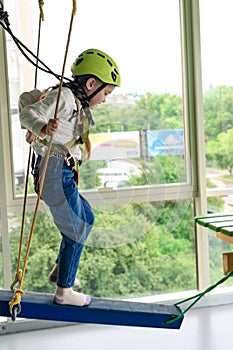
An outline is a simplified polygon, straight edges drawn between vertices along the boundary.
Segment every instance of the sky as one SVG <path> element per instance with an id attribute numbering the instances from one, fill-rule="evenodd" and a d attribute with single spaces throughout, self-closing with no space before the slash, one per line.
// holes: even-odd
<path id="1" fill-rule="evenodd" d="M 200 0 L 201 39 L 202 63 L 203 87 L 205 89 L 212 85 L 214 86 L 221 85 L 233 86 L 233 47 L 232 43 L 233 23 L 232 19 L 233 9 L 233 0 Z"/>
<path id="2" fill-rule="evenodd" d="M 148 92 L 161 94 L 160 93 L 182 94 L 180 35 L 179 0 L 88 0 L 77 0 L 77 13 L 74 20 L 66 65 L 65 76 L 71 77 L 70 67 L 79 53 L 88 48 L 93 47 L 105 51 L 112 56 L 117 63 L 121 73 L 122 83 L 120 88 L 115 89 L 114 94 L 135 93 L 142 94 Z M 207 90 L 211 86 L 225 85 L 233 87 L 233 47 L 232 43 L 233 23 L 232 19 L 233 7 L 233 0 L 199 0 L 200 4 L 202 71 L 203 91 Z M 45 20 L 42 24 L 41 33 L 40 58 L 56 73 L 61 75 L 72 8 L 72 1 L 52 0 L 44 0 L 44 10 Z M 39 13 L 37 0 L 5 0 L 5 9 L 9 14 L 10 23 L 14 33 L 23 42 L 36 53 L 36 45 L 32 46 L 32 37 L 36 43 Z M 31 79 L 28 84 L 32 90 L 34 86 L 34 69 L 22 56 L 16 48 L 20 65 L 21 79 L 25 78 L 27 72 L 32 70 Z M 39 72 L 38 83 L 38 88 L 44 89 L 58 82 L 51 75 Z M 14 75 L 16 70 L 10 67 L 8 75 Z M 18 20 L 16 25 L 17 12 L 14 10 L 16 5 L 18 10 Z M 17 90 L 15 94 L 17 100 L 19 94 Z M 24 61 L 24 69 L 21 68 Z"/>
<path id="3" fill-rule="evenodd" d="M 80 52 L 90 47 L 98 48 L 110 54 L 118 64 L 121 73 L 122 81 L 121 87 L 116 93 L 143 93 L 148 92 L 163 93 L 167 92 L 181 95 L 182 91 L 181 72 L 181 64 L 179 16 L 179 0 L 120 0 L 116 1 L 102 0 L 77 0 L 77 13 L 74 20 L 66 65 L 65 76 L 71 77 L 70 68 L 74 60 Z M 233 85 L 232 65 L 233 59 L 232 39 L 233 25 L 232 17 L 233 9 L 233 0 L 200 0 L 201 20 L 201 39 L 203 90 L 207 89 L 212 85 Z M 72 1 L 46 0 L 43 5 L 45 20 L 42 24 L 41 33 L 40 58 L 55 72 L 61 74 L 65 51 L 72 8 Z M 12 4 L 16 3 L 19 7 L 24 3 L 24 21 L 19 20 L 16 28 L 16 35 L 27 45 L 28 36 L 33 35 L 36 43 L 38 23 L 35 19 L 39 17 L 38 1 L 24 0 L 5 0 L 5 8 L 9 13 L 12 25 L 14 25 L 15 12 L 12 8 Z M 58 81 L 47 74 L 39 73 L 38 87 L 43 88 L 53 84 Z M 27 35 L 23 35 L 22 28 L 26 18 L 29 23 Z M 30 18 L 31 10 L 33 14 Z M 22 18 L 21 13 L 18 18 Z"/>
<path id="4" fill-rule="evenodd" d="M 181 64 L 179 22 L 179 0 L 165 0 L 161 1 L 155 0 L 130 0 L 126 1 L 122 0 L 115 1 L 103 0 L 78 0 L 77 5 L 77 13 L 74 19 L 66 66 L 66 76 L 70 77 L 70 68 L 77 55 L 87 48 L 97 48 L 108 53 L 116 61 L 121 73 L 122 81 L 119 93 L 132 92 L 144 93 L 148 91 L 181 93 Z M 45 1 L 44 10 L 45 20 L 42 24 L 41 35 L 40 57 L 50 68 L 60 74 L 62 68 L 72 8 L 72 1 L 51 0 Z M 35 19 L 39 16 L 37 1 L 33 3 L 33 33 L 36 38 L 38 24 Z M 51 77 L 43 74 L 39 78 L 39 84 L 47 86 L 51 81 Z M 25 0 L 19 0 L 18 4 L 23 1 L 25 7 Z M 17 30 L 20 34 L 20 25 Z M 25 34 L 23 39 L 27 39 Z"/>

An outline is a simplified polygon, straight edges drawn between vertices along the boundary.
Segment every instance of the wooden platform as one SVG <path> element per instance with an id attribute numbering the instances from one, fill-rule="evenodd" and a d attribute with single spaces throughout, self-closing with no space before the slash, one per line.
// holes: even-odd
<path id="1" fill-rule="evenodd" d="M 195 218 L 195 222 L 200 225 L 210 229 L 216 232 L 216 236 L 221 239 L 229 243 L 233 243 L 233 213 L 214 213 L 216 214 L 212 214 L 201 216 L 199 216 Z"/>
<path id="2" fill-rule="evenodd" d="M 233 213 L 215 213 L 213 214 L 206 215 L 202 216 L 199 216 L 195 218 L 195 222 L 200 225 L 212 230 L 216 232 L 216 237 L 231 244 L 233 244 Z M 233 253 L 229 252 L 231 253 L 224 253 L 222 254 L 223 262 L 223 269 L 224 275 L 226 275 L 231 271 L 233 270 Z"/>
<path id="3" fill-rule="evenodd" d="M 70 322 L 113 325 L 161 328 L 179 329 L 183 321 L 183 317 L 175 321 L 170 324 L 166 324 L 167 321 L 179 315 L 181 311 L 179 307 L 172 305 L 153 304 L 97 298 L 93 298 L 91 304 L 88 306 L 82 307 L 59 305 L 53 304 L 53 295 L 29 292 L 21 297 L 21 311 L 17 317 L 17 318 L 21 318 L 51 320 Z M 8 303 L 12 300 L 13 292 L 0 289 L 0 316 L 4 316 L 11 317 Z"/>

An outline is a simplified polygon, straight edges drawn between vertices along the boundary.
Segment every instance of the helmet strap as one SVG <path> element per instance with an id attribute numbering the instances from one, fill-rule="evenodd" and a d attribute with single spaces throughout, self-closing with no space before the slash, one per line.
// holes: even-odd
<path id="1" fill-rule="evenodd" d="M 102 83 L 102 85 L 97 88 L 92 94 L 87 97 L 88 102 L 89 101 L 95 96 L 103 89 L 109 84 L 106 83 Z"/>

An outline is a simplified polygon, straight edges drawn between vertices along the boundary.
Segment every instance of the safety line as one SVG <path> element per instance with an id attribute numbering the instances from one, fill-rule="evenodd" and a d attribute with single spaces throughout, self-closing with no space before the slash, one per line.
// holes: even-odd
<path id="1" fill-rule="evenodd" d="M 43 170 L 41 175 L 39 191 L 37 197 L 31 228 L 29 235 L 27 247 L 22 271 L 20 272 L 19 288 L 14 291 L 14 295 L 13 299 L 9 303 L 9 310 L 12 316 L 13 320 L 15 320 L 16 314 L 20 312 L 21 309 L 20 304 L 21 299 L 21 295 L 26 293 L 22 289 L 23 285 L 26 268 L 27 263 L 33 235 L 35 224 L 39 206 L 42 191 L 47 167 L 50 155 L 50 152 L 52 147 L 53 135 L 52 135 L 49 142 L 47 152 L 44 161 L 44 165 Z M 65 69 L 66 62 L 71 35 L 74 15 L 76 14 L 76 0 L 73 0 L 73 8 L 70 23 L 67 41 L 64 58 L 61 78 L 60 82 L 55 110 L 54 115 L 54 119 L 58 118 L 57 117 L 58 109 L 60 98 Z"/>
<path id="2" fill-rule="evenodd" d="M 24 232 L 24 227 L 26 211 L 27 198 L 29 179 L 29 175 L 31 160 L 32 148 L 30 144 L 29 149 L 29 150 L 26 175 L 25 184 L 25 186 L 23 204 L 22 219 L 21 224 L 20 239 L 18 253 L 17 266 L 16 271 L 13 282 L 11 283 L 10 288 L 13 291 L 16 284 L 21 281 L 22 277 L 22 270 L 20 269 L 20 265 L 22 249 Z M 44 1 L 38 0 L 39 2 L 39 12 L 40 10 L 39 19 L 38 31 L 37 46 L 37 62 L 38 64 L 39 53 L 40 43 L 41 23 L 44 19 L 44 14 L 42 8 L 43 4 L 44 6 Z M 35 75 L 34 88 L 36 88 L 37 84 L 37 80 L 38 66 L 36 66 Z"/>
<path id="3" fill-rule="evenodd" d="M 0 24 L 3 28 L 12 38 L 18 48 L 23 55 L 32 65 L 36 66 L 37 64 L 29 57 L 28 56 L 24 50 L 28 52 L 34 59 L 37 59 L 37 56 L 16 37 L 13 33 L 10 27 L 10 23 L 8 17 L 9 17 L 7 11 L 4 11 L 4 9 L 2 1 L 0 0 Z M 54 76 L 56 79 L 60 80 L 61 76 L 52 71 L 42 60 L 38 58 L 38 61 L 42 66 L 37 65 L 39 69 Z M 71 81 L 71 79 L 64 77 L 67 81 Z M 41 67 L 44 66 L 45 68 Z"/>
<path id="4" fill-rule="evenodd" d="M 199 300 L 212 290 L 218 286 L 223 283 L 228 279 L 233 276 L 233 271 L 229 271 L 228 274 L 214 284 L 210 286 L 205 290 L 204 291 L 199 293 L 196 295 L 183 300 L 176 303 L 173 305 L 177 306 L 181 304 L 196 298 L 196 300 L 192 303 L 183 311 L 178 315 L 176 317 L 166 321 L 165 323 L 168 324 L 170 324 L 178 320 L 183 317 L 185 313 L 191 309 Z"/>

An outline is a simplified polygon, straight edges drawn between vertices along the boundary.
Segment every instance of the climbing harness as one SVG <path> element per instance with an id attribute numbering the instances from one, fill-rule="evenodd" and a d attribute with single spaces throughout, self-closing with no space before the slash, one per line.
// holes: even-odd
<path id="1" fill-rule="evenodd" d="M 75 145 L 84 143 L 83 142 L 81 137 L 77 138 L 79 139 L 73 139 L 69 142 L 63 145 L 61 144 L 57 144 L 53 143 L 51 146 L 50 156 L 57 156 L 63 159 L 67 166 L 73 171 L 75 180 L 77 185 L 79 182 L 79 168 L 82 164 L 82 160 L 76 160 L 72 154 L 71 150 Z M 39 168 L 41 167 L 39 167 L 34 170 L 33 169 L 34 184 L 36 192 L 37 194 L 39 191 L 39 186 L 40 188 L 39 181 L 40 183 L 39 172 Z M 40 142 L 47 147 L 48 143 L 46 139 L 40 140 Z M 34 166 L 31 167 L 34 169 Z"/>
<path id="2" fill-rule="evenodd" d="M 25 257 L 22 270 L 19 268 L 20 262 L 20 258 L 22 246 L 22 241 L 24 222 L 25 219 L 24 214 L 22 220 L 21 233 L 18 262 L 17 265 L 17 269 L 14 280 L 10 287 L 12 291 L 14 290 L 14 295 L 13 299 L 9 303 L 9 311 L 12 317 L 13 322 L 21 310 L 21 295 L 26 294 L 23 290 L 23 285 L 27 262 L 31 245 L 37 214 L 44 182 L 45 175 L 50 155 L 53 150 L 53 136 L 51 136 L 49 141 L 47 145 L 47 152 L 44 159 L 44 165 L 40 180 L 40 186 L 38 194 L 33 217 L 30 231 L 28 241 Z M 68 35 L 64 58 L 61 76 L 54 73 L 46 66 L 43 63 L 38 57 L 39 47 L 38 43 L 37 57 L 20 42 L 13 34 L 10 29 L 10 25 L 8 19 L 8 13 L 3 11 L 3 5 L 0 0 L 0 22 L 3 27 L 12 37 L 21 52 L 25 55 L 22 51 L 21 46 L 29 52 L 36 60 L 44 65 L 46 69 L 39 67 L 38 64 L 33 62 L 29 59 L 30 62 L 37 68 L 52 74 L 60 80 L 57 99 L 54 114 L 54 119 L 58 118 L 57 117 L 59 104 L 64 76 L 66 62 L 70 40 L 73 22 L 73 19 L 76 13 L 76 2 L 77 1 L 73 0 L 73 7 L 70 22 Z M 30 165 L 30 155 L 29 157 L 26 181 L 25 187 L 24 212 L 25 214 L 26 202 L 27 190 L 29 169 Z M 42 5 L 43 7 L 43 1 L 39 1 L 40 13 L 40 21 L 43 17 Z M 20 283 L 17 289 L 13 290 L 16 283 Z M 36 84 L 36 77 L 35 79 L 35 86 Z"/>

